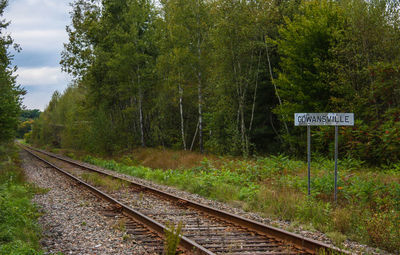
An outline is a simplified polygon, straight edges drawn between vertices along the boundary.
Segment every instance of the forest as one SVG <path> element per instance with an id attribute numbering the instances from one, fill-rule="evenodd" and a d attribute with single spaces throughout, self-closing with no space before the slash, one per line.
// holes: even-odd
<path id="1" fill-rule="evenodd" d="M 306 132 L 304 128 L 294 126 L 293 120 L 295 112 L 354 112 L 355 126 L 340 128 L 340 156 L 353 158 L 376 164 L 388 164 L 400 160 L 400 3 L 394 0 L 203 0 L 163 0 L 155 3 L 150 0 L 77 0 L 72 3 L 71 24 L 66 28 L 70 39 L 64 46 L 61 63 L 62 69 L 74 77 L 72 84 L 63 92 L 56 91 L 44 112 L 33 125 L 33 132 L 26 137 L 34 144 L 68 148 L 111 155 L 138 147 L 160 147 L 205 152 L 220 155 L 246 156 L 274 153 L 303 156 L 306 148 Z M 313 151 L 319 155 L 332 156 L 334 130 L 328 127 L 312 128 Z"/>

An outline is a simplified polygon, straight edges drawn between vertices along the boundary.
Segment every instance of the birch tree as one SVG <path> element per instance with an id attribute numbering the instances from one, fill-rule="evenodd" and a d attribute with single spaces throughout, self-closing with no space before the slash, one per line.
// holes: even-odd
<path id="1" fill-rule="evenodd" d="M 199 134 L 199 150 L 203 153 L 203 106 L 204 100 L 203 95 L 203 91 L 205 83 L 205 64 L 207 56 L 207 52 L 205 49 L 207 42 L 207 35 L 209 27 L 207 9 L 207 5 L 204 0 L 166 0 L 162 2 L 164 14 L 166 42 L 163 45 L 163 56 L 160 60 L 166 65 L 171 65 L 174 67 L 169 69 L 168 80 L 177 84 L 179 99 L 179 105 L 181 133 L 183 148 L 187 149 L 186 135 L 184 119 L 184 109 L 182 101 L 185 97 L 183 93 L 187 93 L 189 98 L 194 94 L 193 85 L 197 85 L 197 120 L 190 126 L 195 128 L 190 132 L 193 134 L 192 140 L 196 140 L 197 130 Z"/>

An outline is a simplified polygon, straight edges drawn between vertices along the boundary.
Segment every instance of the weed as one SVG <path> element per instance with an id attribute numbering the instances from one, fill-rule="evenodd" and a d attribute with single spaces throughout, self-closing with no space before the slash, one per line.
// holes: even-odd
<path id="1" fill-rule="evenodd" d="M 95 173 L 83 173 L 81 176 L 82 179 L 93 184 L 93 185 L 103 187 L 107 189 L 109 191 L 119 190 L 127 185 L 124 181 L 110 177 L 109 176 L 105 177 L 99 174 Z"/>
<path id="2" fill-rule="evenodd" d="M 89 204 L 89 202 L 85 201 L 81 201 L 83 202 L 80 202 L 79 206 L 84 207 L 88 206 Z"/>
<path id="3" fill-rule="evenodd" d="M 75 158 L 75 154 L 71 152 L 67 152 L 69 153 L 66 153 L 66 156 L 70 158 Z"/>
<path id="4" fill-rule="evenodd" d="M 327 251 L 324 249 L 322 249 L 318 251 L 317 254 L 320 255 L 344 255 L 345 253 L 338 251 L 330 251 L 332 250 Z"/>
<path id="5" fill-rule="evenodd" d="M 128 234 L 124 234 L 122 237 L 123 241 L 127 241 L 131 239 L 131 236 Z"/>
<path id="6" fill-rule="evenodd" d="M 343 247 L 342 243 L 346 240 L 346 236 L 339 232 L 335 231 L 331 232 L 329 232 L 326 234 L 332 241 L 336 246 L 341 248 Z"/>
<path id="7" fill-rule="evenodd" d="M 166 226 L 167 228 L 165 232 L 165 236 L 164 253 L 166 255 L 175 255 L 181 239 L 180 234 L 183 227 L 183 223 L 181 222 L 180 221 L 176 227 L 173 223 L 167 223 Z"/>
<path id="8" fill-rule="evenodd" d="M 342 233 L 345 233 L 350 232 L 351 226 L 352 228 L 351 218 L 354 211 L 351 210 L 351 208 L 345 207 L 346 208 L 338 207 L 333 210 L 332 215 L 331 213 L 334 226 L 335 229 Z"/>
<path id="9" fill-rule="evenodd" d="M 118 230 L 122 232 L 125 232 L 126 230 L 126 220 L 124 219 L 120 219 L 118 220 L 117 220 L 115 224 L 112 227 L 113 229 Z"/>

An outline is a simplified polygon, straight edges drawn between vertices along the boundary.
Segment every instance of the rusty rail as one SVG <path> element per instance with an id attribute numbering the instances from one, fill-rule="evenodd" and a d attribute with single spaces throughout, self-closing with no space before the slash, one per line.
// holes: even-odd
<path id="1" fill-rule="evenodd" d="M 162 225 L 163 224 L 157 222 L 143 214 L 139 212 L 116 200 L 100 190 L 76 177 L 37 155 L 28 149 L 23 147 L 25 151 L 26 151 L 38 159 L 44 162 L 75 181 L 81 185 L 87 188 L 94 193 L 107 201 L 117 206 L 121 209 L 124 214 L 145 225 L 160 236 L 163 238 L 167 230 L 166 226 Z M 193 241 L 188 238 L 181 236 L 180 246 L 184 249 L 191 253 L 198 255 L 214 255 L 214 253 L 206 249 L 200 245 Z"/>
<path id="2" fill-rule="evenodd" d="M 264 224 L 239 216 L 198 203 L 197 202 L 179 197 L 152 187 L 135 182 L 126 178 L 117 177 L 96 169 L 92 167 L 84 165 L 73 160 L 38 149 L 29 146 L 29 149 L 33 150 L 74 165 L 78 167 L 117 179 L 123 180 L 138 188 L 143 191 L 150 192 L 156 195 L 172 201 L 176 202 L 203 212 L 223 220 L 251 230 L 263 235 L 269 236 L 275 239 L 290 243 L 295 247 L 306 251 L 312 254 L 316 254 L 322 252 L 325 254 L 351 254 L 348 252 L 337 249 L 331 246 L 318 241 L 303 237 L 299 235 L 277 228 Z M 152 226 L 156 232 L 160 232 L 160 226 Z M 192 245 L 189 238 L 185 247 L 186 248 Z M 57 167 L 46 161 L 46 163 L 50 164 L 54 167 Z M 184 238 L 181 239 L 185 243 Z M 201 253 L 204 254 L 211 254 L 209 253 Z M 142 215 L 139 211 L 138 214 Z M 149 218 L 144 215 L 144 217 Z"/>

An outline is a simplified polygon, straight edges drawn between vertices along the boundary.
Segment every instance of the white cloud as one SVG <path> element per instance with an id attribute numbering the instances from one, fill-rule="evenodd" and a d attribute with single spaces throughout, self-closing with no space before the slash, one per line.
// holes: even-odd
<path id="1" fill-rule="evenodd" d="M 36 91 L 38 92 L 33 92 L 27 93 L 24 97 L 23 101 L 23 105 L 27 107 L 27 109 L 38 109 L 42 111 L 44 110 L 51 98 L 52 94 L 51 92 L 43 91 Z"/>
<path id="2" fill-rule="evenodd" d="M 44 67 L 26 68 L 22 67 L 17 70 L 16 74 L 18 75 L 17 82 L 23 86 L 45 86 L 57 84 L 63 84 L 67 85 L 70 79 L 67 75 L 61 72 L 60 67 Z"/>
<path id="3" fill-rule="evenodd" d="M 73 0 L 10 0 L 4 14 L 4 18 L 11 23 L 6 32 L 11 34 L 15 42 L 21 45 L 22 51 L 16 54 L 13 63 L 18 66 L 17 77 L 17 83 L 26 89 L 27 93 L 24 98 L 23 103 L 27 108 L 31 109 L 36 108 L 42 110 L 48 103 L 54 91 L 57 90 L 61 92 L 66 88 L 70 81 L 68 75 L 62 73 L 58 64 L 60 60 L 60 53 L 63 48 L 63 43 L 68 42 L 68 37 L 64 27 L 70 23 L 69 13 L 72 8 L 68 5 Z"/>
<path id="4" fill-rule="evenodd" d="M 45 26 L 46 27 L 64 27 L 65 20 L 69 18 L 69 13 L 70 9 L 69 4 L 70 0 L 14 0 L 9 2 L 9 6 L 6 10 L 5 16 L 9 20 L 11 20 L 11 26 L 18 28 L 36 28 Z"/>
<path id="5" fill-rule="evenodd" d="M 32 66 L 33 62 L 35 66 L 46 65 L 45 63 L 40 64 L 37 59 L 29 59 L 29 56 L 41 54 L 41 60 L 46 59 L 47 66 L 50 60 L 53 61 L 50 65 L 58 65 L 60 53 L 63 49 L 63 43 L 68 42 L 68 36 L 65 30 L 66 25 L 70 24 L 70 18 L 69 13 L 71 9 L 69 5 L 70 0 L 11 0 L 4 13 L 6 21 L 12 21 L 6 31 L 13 37 L 14 41 L 22 46 L 22 52 L 13 55 L 18 55 L 18 62 L 13 62 L 19 66 Z M 45 58 L 42 56 L 49 56 Z"/>
<path id="6" fill-rule="evenodd" d="M 63 43 L 68 41 L 68 37 L 65 30 L 59 29 L 44 29 L 40 30 L 21 30 L 10 33 L 16 43 L 17 42 L 22 48 L 22 52 L 27 51 L 39 50 L 40 51 L 52 51 L 61 52 L 63 45 Z"/>

